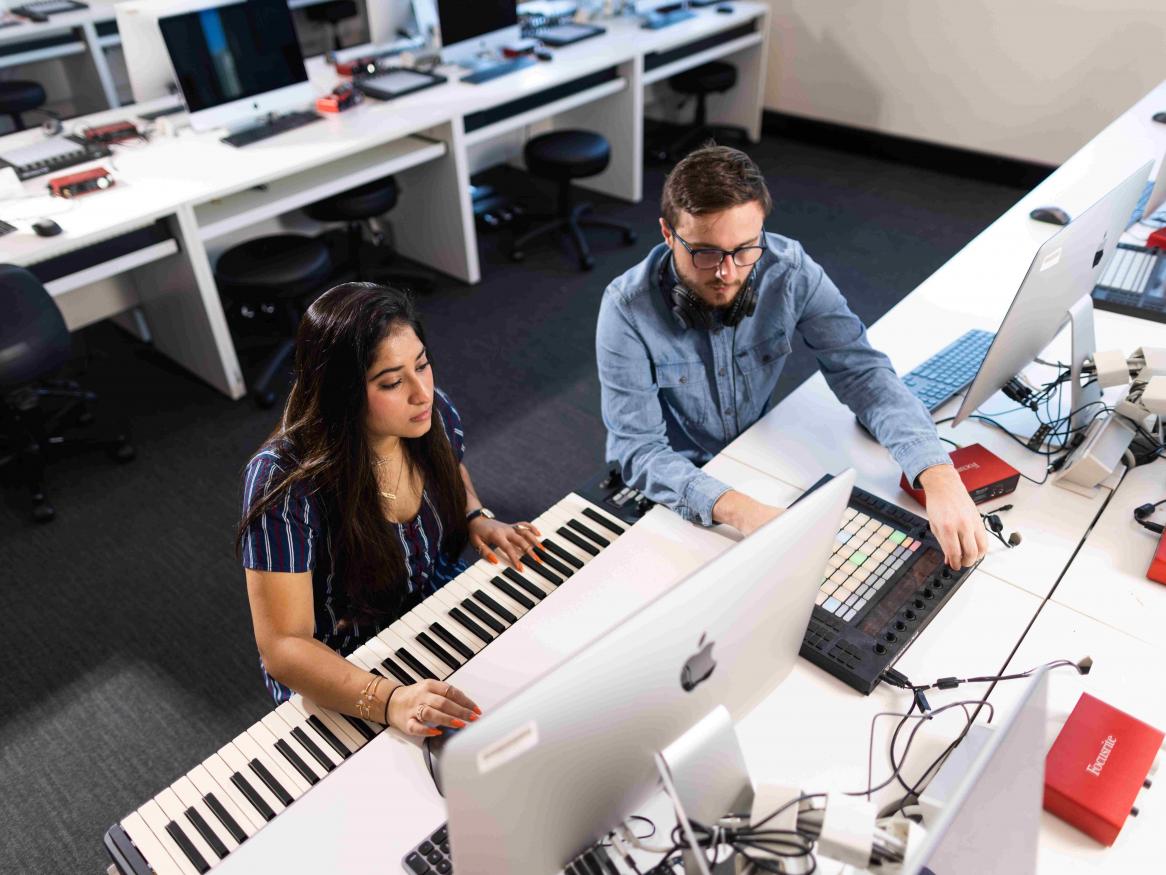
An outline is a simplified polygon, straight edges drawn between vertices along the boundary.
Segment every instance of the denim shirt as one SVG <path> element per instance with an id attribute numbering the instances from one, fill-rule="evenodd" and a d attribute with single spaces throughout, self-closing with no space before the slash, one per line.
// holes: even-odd
<path id="1" fill-rule="evenodd" d="M 767 412 L 796 330 L 814 353 L 829 387 L 892 455 L 912 483 L 926 467 L 951 463 L 927 411 L 898 378 L 886 356 L 870 347 L 864 325 L 850 309 L 839 290 L 796 241 L 774 234 L 765 234 L 766 251 L 756 266 L 757 305 L 754 314 L 733 327 L 717 323 L 711 328 L 681 329 L 659 284 L 661 261 L 669 255 L 665 244 L 655 247 L 645 260 L 614 280 L 605 291 L 599 312 L 596 343 L 603 418 L 607 431 L 606 458 L 619 463 L 624 481 L 693 522 L 712 526 L 712 506 L 730 487 L 698 469 Z"/>

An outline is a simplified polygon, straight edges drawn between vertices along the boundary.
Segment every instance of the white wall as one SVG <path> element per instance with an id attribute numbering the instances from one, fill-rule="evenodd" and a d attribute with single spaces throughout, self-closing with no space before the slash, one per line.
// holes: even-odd
<path id="1" fill-rule="evenodd" d="M 1058 165 L 1141 96 L 1166 77 L 1166 0 L 770 0 L 772 34 L 765 107 L 822 120 L 1015 158 Z"/>

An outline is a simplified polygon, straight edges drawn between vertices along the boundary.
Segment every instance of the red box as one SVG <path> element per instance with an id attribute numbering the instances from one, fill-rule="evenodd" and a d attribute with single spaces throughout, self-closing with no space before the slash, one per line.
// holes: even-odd
<path id="1" fill-rule="evenodd" d="M 1083 693 L 1046 757 L 1044 803 L 1045 809 L 1105 845 L 1112 845 L 1134 806 L 1135 800 L 1163 743 L 1164 733 L 1088 694 Z"/>
<path id="2" fill-rule="evenodd" d="M 999 498 L 1014 491 L 1018 484 L 1020 473 L 980 444 L 972 444 L 952 451 L 949 455 L 974 503 L 980 503 Z M 923 488 L 915 489 L 903 476 L 899 485 L 922 505 L 926 506 L 926 498 Z"/>
<path id="3" fill-rule="evenodd" d="M 1149 580 L 1163 584 L 1166 584 L 1166 531 L 1160 535 L 1154 556 L 1151 562 L 1146 575 Z"/>

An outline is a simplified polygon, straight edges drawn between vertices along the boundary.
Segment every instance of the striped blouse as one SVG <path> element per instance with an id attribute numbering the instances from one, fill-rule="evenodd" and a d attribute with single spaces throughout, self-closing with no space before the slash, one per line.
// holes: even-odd
<path id="1" fill-rule="evenodd" d="M 244 568 L 277 572 L 312 572 L 314 608 L 314 637 L 346 656 L 398 618 L 399 614 L 387 613 L 376 623 L 358 623 L 353 617 L 345 588 L 335 574 L 330 532 L 330 512 L 325 500 L 305 483 L 283 490 L 283 500 L 270 505 L 267 511 L 247 528 L 242 544 Z M 427 488 L 423 490 L 419 514 L 408 522 L 391 524 L 400 541 L 408 572 L 406 610 L 466 569 L 457 557 L 449 557 L 440 549 L 443 539 L 443 526 Z M 244 473 L 243 513 L 258 499 L 268 494 L 296 463 L 286 450 L 268 444 L 251 459 Z M 433 408 L 437 415 L 433 426 L 443 428 L 459 463 L 464 456 L 464 437 L 460 417 L 447 395 L 436 389 Z M 260 660 L 266 686 L 277 703 L 287 700 L 293 692 L 270 676 Z"/>

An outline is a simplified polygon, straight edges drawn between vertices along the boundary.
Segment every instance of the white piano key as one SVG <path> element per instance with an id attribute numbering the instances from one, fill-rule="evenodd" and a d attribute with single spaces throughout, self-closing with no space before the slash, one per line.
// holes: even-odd
<path id="1" fill-rule="evenodd" d="M 194 825 L 186 818 L 185 813 L 187 806 L 182 804 L 172 788 L 167 788 L 155 796 L 155 801 L 170 821 L 174 821 L 181 829 L 183 833 L 209 866 L 214 866 L 221 857 L 214 851 Z"/>
<path id="2" fill-rule="evenodd" d="M 447 609 L 438 602 L 435 607 L 428 603 L 423 603 L 417 606 L 412 613 L 424 619 L 428 619 L 429 623 L 437 623 L 458 641 L 475 653 L 481 650 L 484 644 L 474 637 L 451 617 Z M 427 629 L 430 635 L 444 647 L 448 645 L 431 629 Z M 457 656 L 464 661 L 464 654 L 457 653 Z"/>
<path id="3" fill-rule="evenodd" d="M 565 504 L 572 507 L 577 507 L 580 513 L 586 508 L 598 513 L 624 532 L 629 528 L 628 524 L 604 508 L 572 492 L 559 504 Z M 602 531 L 613 538 L 620 536 L 603 525 Z M 584 520 L 588 519 L 584 514 Z"/>
<path id="4" fill-rule="evenodd" d="M 394 653 L 398 648 L 402 648 L 428 669 L 438 679 L 443 679 L 453 671 L 422 647 L 415 640 L 415 634 L 409 626 L 401 621 L 397 621 L 376 637 L 391 648 Z"/>
<path id="5" fill-rule="evenodd" d="M 268 728 L 261 723 L 257 723 L 249 727 L 245 732 L 267 756 L 283 770 L 283 776 L 277 775 L 277 778 L 294 797 L 301 795 L 309 789 L 310 783 L 276 748 L 277 737 L 272 734 Z M 284 776 L 293 785 L 294 789 L 283 781 Z"/>
<path id="6" fill-rule="evenodd" d="M 204 819 L 215 835 L 230 852 L 238 848 L 238 842 L 227 827 L 222 823 L 214 812 L 203 800 L 203 794 L 188 775 L 178 779 L 171 787 L 184 808 L 184 822 L 190 822 L 185 816 L 185 809 L 192 808 Z M 214 792 L 214 797 L 230 814 L 230 810 L 218 792 Z M 245 822 L 232 815 L 237 825 L 247 833 L 247 827 Z"/>
<path id="7" fill-rule="evenodd" d="M 200 875 L 199 871 L 181 849 L 172 837 L 165 831 L 165 827 L 171 818 L 167 817 L 155 800 L 151 800 L 139 807 L 138 812 L 142 819 L 152 832 L 154 836 L 166 851 L 175 865 L 175 871 L 180 872 L 184 875 Z M 214 861 L 206 860 L 208 864 Z"/>
<path id="8" fill-rule="evenodd" d="M 213 794 L 248 836 L 256 834 L 266 822 L 234 784 L 230 780 L 233 770 L 217 752 L 187 774 L 194 785 L 203 795 Z"/>
<path id="9" fill-rule="evenodd" d="M 305 720 L 311 716 L 316 716 L 348 749 L 350 753 L 359 750 L 365 742 L 363 738 L 358 736 L 339 715 L 332 711 L 321 707 L 297 694 L 285 703 L 302 714 Z"/>
<path id="10" fill-rule="evenodd" d="M 478 585 L 476 588 L 480 589 L 520 619 L 528 612 L 527 608 L 516 602 L 502 591 L 492 582 L 492 578 L 498 575 L 480 576 L 477 569 L 471 569 L 470 573 L 474 574 Z M 532 596 L 529 601 L 534 601 Z"/>
<path id="11" fill-rule="evenodd" d="M 471 620 L 480 624 L 483 622 L 461 604 L 463 600 L 469 600 L 483 610 L 493 619 L 505 628 L 510 626 L 509 622 L 495 614 L 474 598 L 474 591 L 480 588 L 478 582 L 465 574 L 447 584 L 441 589 L 447 600 L 453 600 L 458 607 L 469 616 Z M 486 631 L 493 635 L 502 634 L 487 626 Z"/>
<path id="12" fill-rule="evenodd" d="M 500 633 L 467 609 L 462 603 L 468 596 L 462 594 L 461 590 L 450 589 L 455 584 L 452 580 L 434 596 L 434 609 L 439 608 L 444 612 L 445 620 L 442 624 L 447 627 L 454 626 L 459 637 L 464 639 L 478 652 Z M 454 609 L 481 631 L 487 638 L 480 638 L 478 633 L 462 625 L 462 622 L 453 616 Z M 441 604 L 436 601 L 439 594 L 441 598 Z"/>
<path id="13" fill-rule="evenodd" d="M 171 856 L 168 848 L 162 844 L 139 812 L 135 811 L 121 820 L 120 825 L 141 854 L 157 875 L 173 875 L 186 871 Z M 181 856 L 181 852 L 175 847 L 175 852 Z M 182 862 L 187 862 L 184 857 Z"/>
<path id="14" fill-rule="evenodd" d="M 282 715 L 287 712 L 281 713 L 276 709 L 265 716 L 261 722 L 276 738 L 286 743 L 291 749 L 310 769 L 320 780 L 328 774 L 328 769 L 318 761 L 315 755 L 297 738 L 293 734 L 294 726 L 289 726 Z M 327 756 L 327 752 L 321 749 L 321 754 L 329 766 L 335 767 L 335 761 Z M 315 739 L 308 736 L 310 741 L 315 743 Z M 311 728 L 306 726 L 305 733 Z"/>
<path id="15" fill-rule="evenodd" d="M 250 761 L 253 755 L 245 744 L 242 748 L 233 741 L 219 750 L 218 754 L 229 768 L 231 772 L 226 776 L 229 782 L 231 774 L 238 772 L 277 816 L 285 809 L 284 805 L 250 767 Z M 257 748 L 252 741 L 249 746 L 257 751 Z M 256 813 L 258 818 L 263 819 L 261 814 Z"/>

